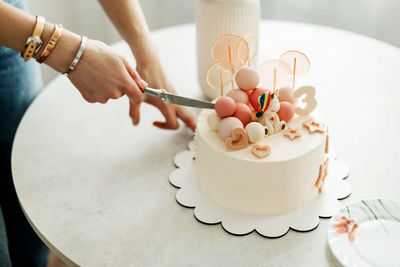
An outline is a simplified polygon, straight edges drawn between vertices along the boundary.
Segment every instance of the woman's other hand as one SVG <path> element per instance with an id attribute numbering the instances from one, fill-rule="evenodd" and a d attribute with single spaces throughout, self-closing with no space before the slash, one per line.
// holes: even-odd
<path id="1" fill-rule="evenodd" d="M 184 122 L 188 127 L 194 131 L 196 127 L 196 122 L 194 117 L 184 107 L 172 104 L 166 103 L 159 98 L 153 96 L 145 95 L 144 97 L 144 101 L 158 108 L 165 118 L 165 121 L 154 121 L 153 125 L 162 129 L 175 129 L 179 128 L 178 118 Z M 163 69 L 159 60 L 155 54 L 147 57 L 141 57 L 137 64 L 137 70 L 140 75 L 149 85 L 149 87 L 157 89 L 164 89 L 171 93 L 176 93 L 175 89 L 167 77 Z M 132 119 L 133 125 L 138 125 L 140 118 L 140 103 L 131 102 L 130 103 L 130 111 L 129 113 Z"/>

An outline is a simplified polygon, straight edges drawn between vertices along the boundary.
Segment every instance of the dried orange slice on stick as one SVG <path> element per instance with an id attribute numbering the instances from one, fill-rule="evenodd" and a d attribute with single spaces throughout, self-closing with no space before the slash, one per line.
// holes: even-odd
<path id="1" fill-rule="evenodd" d="M 307 56 L 303 53 L 299 51 L 294 50 L 290 50 L 285 52 L 280 56 L 280 59 L 289 65 L 292 77 L 292 87 L 295 88 L 295 79 L 296 75 L 297 75 L 301 76 L 306 74 L 310 69 L 310 62 Z"/>
<path id="2" fill-rule="evenodd" d="M 257 56 L 258 46 L 258 39 L 257 35 L 253 34 L 248 34 L 244 36 L 243 36 L 238 47 L 239 47 L 239 51 L 237 52 L 241 53 L 242 51 L 243 50 L 245 53 L 245 49 L 242 49 L 240 48 L 243 46 L 245 46 L 246 45 L 242 42 L 247 42 L 248 48 L 248 56 L 247 63 L 250 68 L 251 61 L 255 58 L 256 54 Z M 243 58 L 246 56 L 244 55 L 239 55 L 239 58 Z"/>
<path id="3" fill-rule="evenodd" d="M 260 76 L 260 80 L 259 87 L 267 89 L 271 89 L 274 91 L 278 89 L 289 85 L 292 80 L 291 74 L 291 70 L 288 64 L 281 60 L 277 59 L 272 59 L 264 62 L 257 68 L 257 72 L 258 72 Z"/>
<path id="4" fill-rule="evenodd" d="M 206 80 L 208 85 L 212 88 L 216 90 L 220 90 L 221 92 L 221 96 L 222 96 L 224 92 L 224 88 L 228 85 L 233 82 L 233 71 L 232 73 L 233 66 L 231 63 L 224 61 L 218 61 L 214 63 L 208 68 L 208 69 L 206 73 Z"/>
<path id="5" fill-rule="evenodd" d="M 220 61 L 221 62 L 226 62 L 230 63 L 229 67 L 233 67 L 232 69 L 228 69 L 226 64 L 221 65 L 224 69 L 233 72 L 246 63 L 247 63 L 249 56 L 249 48 L 247 42 L 241 37 L 237 35 L 231 34 L 225 34 L 217 39 L 213 44 L 212 47 L 211 55 L 214 62 Z"/>

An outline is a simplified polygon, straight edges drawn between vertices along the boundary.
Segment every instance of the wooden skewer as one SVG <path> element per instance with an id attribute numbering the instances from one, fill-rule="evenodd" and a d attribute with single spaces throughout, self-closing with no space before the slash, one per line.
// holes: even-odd
<path id="1" fill-rule="evenodd" d="M 231 47 L 232 46 L 228 45 L 228 49 L 229 63 L 233 64 L 232 63 L 232 60 Z"/>
<path id="2" fill-rule="evenodd" d="M 232 56 L 231 47 L 232 46 L 228 45 L 228 52 L 229 58 L 229 62 L 231 65 L 232 66 Z M 232 78 L 231 84 L 232 90 L 234 87 L 234 82 Z M 232 68 L 232 76 L 234 73 L 234 69 Z"/>
<path id="3" fill-rule="evenodd" d="M 273 91 L 275 91 L 276 87 L 276 68 L 274 68 L 274 80 Z"/>
<path id="4" fill-rule="evenodd" d="M 295 87 L 295 82 L 296 68 L 296 56 L 294 59 L 293 74 L 293 90 Z"/>
<path id="5" fill-rule="evenodd" d="M 219 69 L 220 82 L 221 94 L 221 98 L 223 95 L 223 89 L 224 85 L 223 87 L 223 81 L 222 68 Z"/>

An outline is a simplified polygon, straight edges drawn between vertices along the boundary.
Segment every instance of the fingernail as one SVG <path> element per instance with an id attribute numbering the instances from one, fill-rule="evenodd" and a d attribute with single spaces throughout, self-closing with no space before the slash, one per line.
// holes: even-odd
<path id="1" fill-rule="evenodd" d="M 144 89 L 148 87 L 148 83 L 141 79 L 140 82 L 139 82 L 143 90 Z"/>

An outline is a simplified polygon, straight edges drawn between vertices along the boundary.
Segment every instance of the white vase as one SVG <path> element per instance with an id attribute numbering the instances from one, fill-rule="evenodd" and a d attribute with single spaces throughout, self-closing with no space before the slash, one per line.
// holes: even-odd
<path id="1" fill-rule="evenodd" d="M 254 34 L 258 36 L 260 19 L 260 0 L 197 0 L 196 5 L 195 19 L 197 34 L 197 57 L 198 77 L 201 88 L 206 96 L 211 99 L 215 98 L 219 95 L 219 91 L 209 87 L 206 81 L 206 72 L 208 68 L 212 63 L 211 52 L 211 46 L 216 39 L 224 34 L 235 34 L 242 36 L 249 34 Z M 256 59 L 252 59 L 252 65 L 256 65 Z M 229 88 L 224 91 L 226 92 L 232 88 Z"/>

